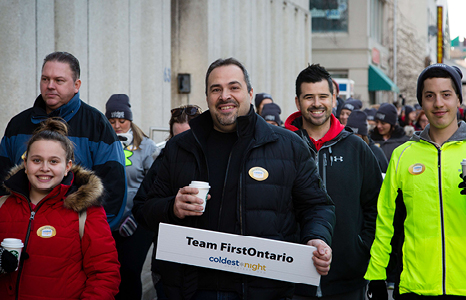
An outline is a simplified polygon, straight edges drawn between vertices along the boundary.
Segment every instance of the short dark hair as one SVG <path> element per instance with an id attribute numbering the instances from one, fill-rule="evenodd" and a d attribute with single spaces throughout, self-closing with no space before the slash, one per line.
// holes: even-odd
<path id="1" fill-rule="evenodd" d="M 42 70 L 47 62 L 51 61 L 55 61 L 68 64 L 73 74 L 73 80 L 75 81 L 80 78 L 80 67 L 79 62 L 77 58 L 71 54 L 67 52 L 55 52 L 48 54 L 45 58 L 42 66 Z"/>
<path id="2" fill-rule="evenodd" d="M 333 94 L 333 83 L 332 79 L 330 75 L 325 68 L 317 64 L 312 64 L 300 72 L 296 80 L 296 85 L 295 87 L 296 91 L 296 95 L 298 98 L 301 93 L 301 83 L 316 83 L 325 80 L 328 82 L 329 88 L 330 93 Z"/>
<path id="3" fill-rule="evenodd" d="M 252 89 L 252 88 L 250 80 L 249 75 L 245 67 L 236 59 L 232 57 L 225 59 L 218 59 L 211 64 L 208 69 L 206 74 L 205 81 L 205 92 L 207 96 L 208 86 L 208 79 L 210 75 L 210 74 L 215 68 L 223 66 L 231 65 L 235 65 L 239 67 L 242 70 L 247 87 L 248 94 Z"/>

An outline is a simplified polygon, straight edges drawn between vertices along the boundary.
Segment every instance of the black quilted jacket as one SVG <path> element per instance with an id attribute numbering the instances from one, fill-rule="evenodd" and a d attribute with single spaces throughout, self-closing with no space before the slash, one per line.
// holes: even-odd
<path id="1" fill-rule="evenodd" d="M 290 242 L 305 243 L 310 239 L 319 238 L 330 244 L 335 218 L 333 203 L 325 191 L 310 152 L 306 145 L 297 135 L 282 128 L 269 125 L 253 111 L 252 105 L 249 115 L 237 118 L 238 140 L 233 149 L 229 164 L 241 164 L 240 176 L 229 176 L 227 169 L 226 183 L 237 180 L 238 193 L 224 196 L 222 201 L 236 201 L 236 214 L 236 234 L 261 237 Z M 207 136 L 213 125 L 210 113 L 207 111 L 190 122 L 191 129 L 174 137 L 168 142 L 164 151 L 164 156 L 151 193 L 144 206 L 144 216 L 148 226 L 156 232 L 159 222 L 163 222 L 205 229 L 215 230 L 218 224 L 209 224 L 208 210 L 200 217 L 188 217 L 182 220 L 176 218 L 173 213 L 173 203 L 179 188 L 186 186 L 193 180 L 209 181 L 206 153 L 204 147 Z M 294 285 L 290 283 L 171 263 L 161 262 L 162 281 L 170 299 L 189 299 L 197 288 L 239 292 L 244 299 L 278 299 L 292 296 Z M 258 181 L 252 178 L 248 173 L 252 167 L 261 167 L 267 170 L 269 175 L 266 180 Z M 202 285 L 198 279 L 199 274 L 213 278 L 209 286 Z M 228 212 L 220 212 L 220 223 L 223 214 Z"/>

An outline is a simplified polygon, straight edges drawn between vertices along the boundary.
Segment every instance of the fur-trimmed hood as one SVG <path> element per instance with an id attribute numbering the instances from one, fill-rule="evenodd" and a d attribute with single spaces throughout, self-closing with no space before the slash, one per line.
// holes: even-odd
<path id="1" fill-rule="evenodd" d="M 104 188 L 101 179 L 91 171 L 84 168 L 78 165 L 73 165 L 67 176 L 65 176 L 60 185 L 54 188 L 52 193 L 59 188 L 64 195 L 63 200 L 63 207 L 79 212 L 83 211 L 92 206 L 101 205 L 100 200 L 104 192 Z M 11 169 L 3 184 L 9 194 L 15 193 L 23 195 L 29 195 L 29 182 L 25 173 L 23 165 L 18 165 Z"/>

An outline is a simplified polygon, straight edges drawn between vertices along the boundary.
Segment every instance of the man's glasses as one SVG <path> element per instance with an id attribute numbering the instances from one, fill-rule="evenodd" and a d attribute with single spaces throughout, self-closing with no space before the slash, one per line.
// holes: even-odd
<path id="1" fill-rule="evenodd" d="M 200 107 L 196 105 L 186 105 L 188 106 L 184 106 L 177 108 L 175 108 L 171 110 L 172 117 L 179 117 L 183 112 L 187 115 L 190 116 L 194 116 L 202 113 L 202 111 Z"/>

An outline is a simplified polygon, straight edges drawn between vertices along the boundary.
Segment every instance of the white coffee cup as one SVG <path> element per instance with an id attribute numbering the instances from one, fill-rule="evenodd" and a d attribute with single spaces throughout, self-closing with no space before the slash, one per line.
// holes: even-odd
<path id="1" fill-rule="evenodd" d="M 6 238 L 1 242 L 1 246 L 5 249 L 12 253 L 18 260 L 18 265 L 19 267 L 19 263 L 22 249 L 24 245 L 21 239 L 11 238 Z M 17 267 L 15 271 L 19 269 Z"/>
<path id="2" fill-rule="evenodd" d="M 463 179 L 466 175 L 466 159 L 463 159 L 461 163 L 462 169 L 462 173 Z"/>
<path id="3" fill-rule="evenodd" d="M 203 204 L 199 204 L 203 207 L 202 213 L 203 211 L 204 213 L 207 200 L 207 198 L 210 187 L 208 182 L 200 181 L 192 181 L 189 185 L 189 187 L 197 188 L 199 191 L 195 196 L 202 199 L 205 202 Z"/>

